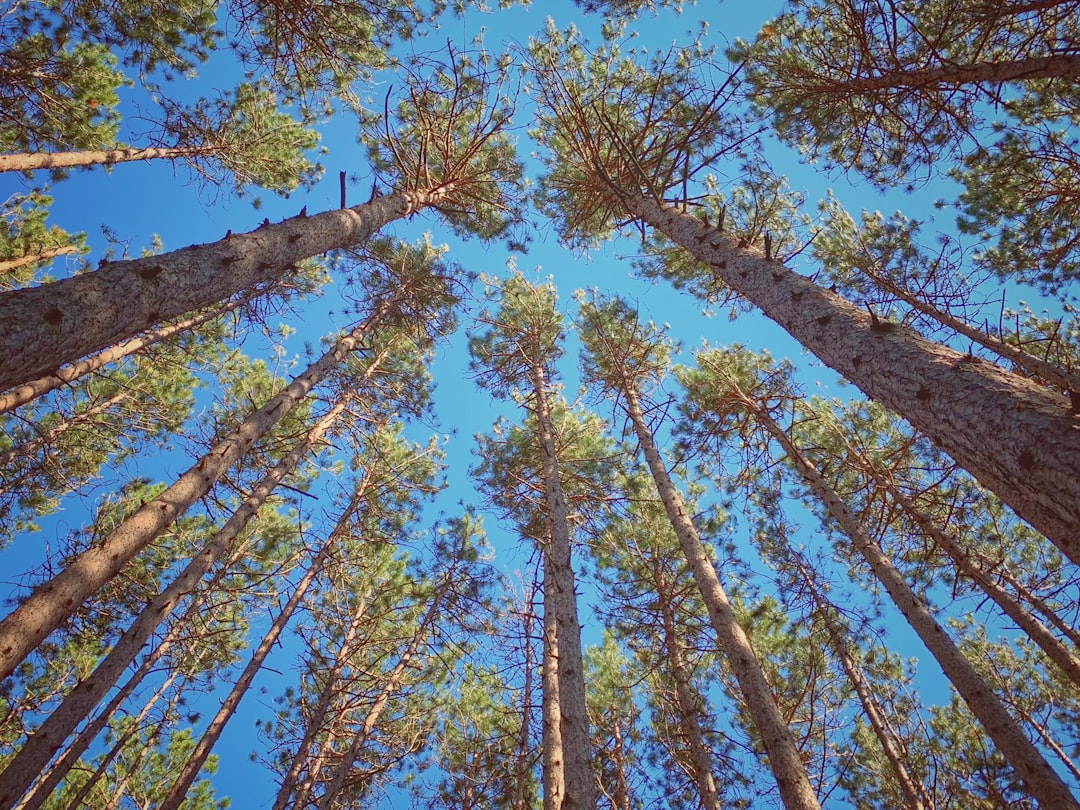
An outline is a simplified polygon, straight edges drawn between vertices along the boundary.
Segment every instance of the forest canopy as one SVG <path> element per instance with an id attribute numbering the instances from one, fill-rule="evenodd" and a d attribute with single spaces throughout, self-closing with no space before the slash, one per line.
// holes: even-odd
<path id="1" fill-rule="evenodd" d="M 115 3 L 7 0 L 0 24 L 0 498 L 0 809 L 442 807 L 559 810 L 1080 807 L 1080 319 L 1080 0 L 1024 1 L 683 0 L 455 0 Z"/>

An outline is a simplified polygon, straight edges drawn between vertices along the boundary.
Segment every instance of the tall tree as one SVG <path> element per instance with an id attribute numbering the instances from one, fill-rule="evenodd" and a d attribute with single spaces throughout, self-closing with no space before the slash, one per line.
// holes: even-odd
<path id="1" fill-rule="evenodd" d="M 597 799 L 586 704 L 582 650 L 572 552 L 571 529 L 560 467 L 559 438 L 553 413 L 554 363 L 562 353 L 562 318 L 556 309 L 554 288 L 550 285 L 532 285 L 517 273 L 502 282 L 491 282 L 496 309 L 478 315 L 479 328 L 470 340 L 473 368 L 480 386 L 500 396 L 517 400 L 532 416 L 531 452 L 538 458 L 536 486 L 542 489 L 545 639 L 549 640 L 548 628 L 553 629 L 557 658 L 545 652 L 545 669 L 554 666 L 557 671 L 557 712 L 565 793 L 561 796 L 550 796 L 554 781 L 545 781 L 545 806 L 551 800 L 554 810 L 595 809 Z M 552 685 L 547 677 L 543 683 L 550 689 Z"/>
<path id="2" fill-rule="evenodd" d="M 429 75 L 413 77 L 396 118 L 373 125 L 367 139 L 381 184 L 393 191 L 351 208 L 307 216 L 306 210 L 277 224 L 265 224 L 247 233 L 228 234 L 217 242 L 136 260 L 109 262 L 91 272 L 41 286 L 0 294 L 0 341 L 6 346 L 8 363 L 0 363 L 0 389 L 18 385 L 166 320 L 220 301 L 270 277 L 284 274 L 301 260 L 330 251 L 362 244 L 387 223 L 432 206 L 455 228 L 492 238 L 502 235 L 516 218 L 521 202 L 515 195 L 521 168 L 505 130 L 510 118 L 510 106 L 501 90 L 504 70 L 483 60 L 470 69 L 461 55 L 452 53 L 450 65 L 426 65 Z M 51 336 L 49 342 L 38 339 L 43 329 Z"/>
<path id="3" fill-rule="evenodd" d="M 787 267 L 782 245 L 769 234 L 791 229 L 784 223 L 757 223 L 749 230 L 719 209 L 717 228 L 686 212 L 687 183 L 711 161 L 715 152 L 730 151 L 739 130 L 719 111 L 726 91 L 705 85 L 688 49 L 665 57 L 647 69 L 622 58 L 616 50 L 604 50 L 588 59 L 579 44 L 550 29 L 547 43 L 535 43 L 532 62 L 538 74 L 540 109 L 537 133 L 549 150 L 543 188 L 546 209 L 556 216 L 565 238 L 582 245 L 606 236 L 623 220 L 653 227 L 698 260 L 690 272 L 705 285 L 730 291 L 760 310 L 824 362 L 866 393 L 906 418 L 1073 559 L 1080 562 L 1078 538 L 1080 485 L 1080 436 L 1069 400 L 998 367 L 927 340 L 908 328 L 861 309 Z M 680 60 L 686 61 L 677 78 L 668 65 Z"/>
<path id="4" fill-rule="evenodd" d="M 782 375 L 767 369 L 759 376 L 754 360 L 735 350 L 726 353 L 715 351 L 698 355 L 698 369 L 680 376 L 697 407 L 721 423 L 729 413 L 746 412 L 782 449 L 810 492 L 821 501 L 830 519 L 838 524 L 937 662 L 1034 797 L 1048 806 L 1080 807 L 1068 788 L 968 660 L 960 652 L 924 602 L 914 591 L 882 549 L 773 415 L 788 406 L 794 396 Z"/>
<path id="5" fill-rule="evenodd" d="M 184 512 L 249 451 L 254 444 L 309 394 L 311 389 L 342 364 L 371 337 L 372 329 L 387 322 L 426 319 L 432 308 L 437 309 L 454 296 L 449 277 L 432 274 L 433 252 L 421 248 L 384 264 L 385 274 L 373 273 L 369 276 L 371 301 L 366 304 L 366 316 L 322 356 L 260 408 L 246 415 L 240 424 L 217 441 L 210 451 L 156 498 L 141 507 L 99 544 L 88 550 L 20 604 L 0 624 L 0 673 L 6 674 L 87 597 L 113 577 L 129 559 Z"/>
<path id="6" fill-rule="evenodd" d="M 652 408 L 648 398 L 657 387 L 669 361 L 670 345 L 654 327 L 641 327 L 634 312 L 621 300 L 582 303 L 583 376 L 597 391 L 611 398 L 629 421 L 665 509 L 707 608 L 717 639 L 736 678 L 746 705 L 764 747 L 784 805 L 789 810 L 820 807 L 791 732 L 755 651 L 735 612 L 684 502 L 671 477 L 645 413 Z"/>

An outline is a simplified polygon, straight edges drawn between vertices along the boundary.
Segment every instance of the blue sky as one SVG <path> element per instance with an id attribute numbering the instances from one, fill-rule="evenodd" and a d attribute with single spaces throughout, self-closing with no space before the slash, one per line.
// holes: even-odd
<path id="1" fill-rule="evenodd" d="M 228 229 L 237 232 L 255 227 L 265 217 L 275 220 L 294 215 L 303 205 L 311 212 L 338 207 L 338 171 L 358 177 L 349 194 L 353 200 L 365 199 L 371 185 L 361 148 L 355 143 L 356 125 L 347 115 L 321 126 L 326 174 L 316 187 L 283 200 L 264 193 L 262 210 L 254 211 L 249 202 L 190 183 L 186 167 L 167 163 L 121 164 L 114 169 L 77 172 L 51 190 L 55 200 L 51 221 L 71 231 L 87 231 L 94 263 L 106 245 L 100 228 L 109 227 L 135 255 L 157 235 L 167 250 L 220 239 Z M 837 391 L 834 373 L 814 365 L 788 337 L 761 316 L 743 316 L 734 324 L 722 313 L 706 318 L 697 302 L 673 291 L 666 284 L 652 285 L 635 279 L 623 253 L 634 251 L 632 238 L 586 256 L 575 255 L 555 244 L 549 229 L 539 228 L 527 255 L 512 256 L 503 246 L 460 242 L 445 235 L 433 219 L 422 218 L 390 227 L 390 234 L 414 240 L 429 229 L 435 241 L 451 243 L 449 258 L 471 271 L 502 274 L 511 258 L 529 277 L 552 277 L 569 312 L 573 290 L 584 286 L 616 291 L 638 302 L 644 316 L 673 325 L 673 334 L 692 349 L 705 339 L 716 345 L 735 340 L 797 361 L 825 391 Z M 473 463 L 471 436 L 489 429 L 496 415 L 507 410 L 474 387 L 468 377 L 465 344 L 461 336 L 439 350 L 432 371 L 438 383 L 439 432 L 454 434 L 446 448 L 451 479 L 439 505 L 449 512 L 459 500 L 476 503 L 475 487 L 464 474 Z M 464 50 L 483 29 L 488 47 L 494 51 L 504 42 L 524 43 L 530 34 L 541 32 L 548 14 L 561 26 L 574 22 L 588 33 L 596 33 L 597 20 L 585 20 L 569 0 L 537 0 L 529 10 L 519 8 L 487 15 L 472 13 L 411 44 L 414 51 L 439 50 L 448 39 Z M 721 49 L 736 37 L 749 37 L 781 7 L 778 2 L 704 0 L 681 16 L 669 12 L 641 19 L 633 28 L 646 43 L 660 47 L 684 38 L 702 20 L 709 22 L 710 40 Z M 235 807 L 260 806 L 273 791 L 272 780 L 262 767 L 248 763 L 248 754 L 255 744 L 250 718 L 269 715 L 266 703 L 282 685 L 261 682 L 270 692 L 262 700 L 251 694 L 218 750 L 225 762 L 217 781 L 222 792 L 233 794 Z M 776 171 L 789 176 L 792 187 L 805 190 L 810 207 L 831 187 L 852 212 L 865 208 L 892 211 L 901 200 L 850 184 L 842 177 L 824 177 L 798 163 L 793 151 L 770 145 L 767 151 Z M 22 539 L 4 558 L 4 570 L 15 572 L 35 557 L 43 542 L 81 524 L 83 516 L 70 505 L 58 517 L 45 522 L 42 535 Z M 286 345 L 287 354 L 303 365 L 304 342 L 315 342 L 336 328 L 325 313 L 333 304 L 333 292 L 289 324 L 299 331 Z M 226 88 L 237 79 L 235 66 L 217 60 L 201 69 L 201 78 L 188 83 L 193 96 Z M 506 572 L 524 567 L 528 557 L 491 517 L 486 522 Z M 191 462 L 185 454 L 139 460 L 140 470 L 168 481 Z M 932 188 L 904 201 L 905 212 L 917 219 L 931 215 L 930 203 L 941 191 Z M 568 397 L 574 395 L 576 348 L 572 341 L 564 369 Z M 25 188 L 24 182 L 11 176 L 0 176 L 0 192 L 5 196 Z M 530 152 L 524 133 L 528 121 L 522 118 L 521 154 Z M 131 90 L 128 103 L 137 100 L 137 90 Z M 382 86 L 373 91 L 381 103 Z"/>

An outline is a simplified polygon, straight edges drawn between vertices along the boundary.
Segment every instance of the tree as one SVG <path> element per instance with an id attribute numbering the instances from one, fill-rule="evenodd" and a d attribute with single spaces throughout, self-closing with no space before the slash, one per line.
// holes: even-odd
<path id="1" fill-rule="evenodd" d="M 386 277 L 371 274 L 371 299 L 366 316 L 303 373 L 261 407 L 249 413 L 239 425 L 217 441 L 213 448 L 158 497 L 144 505 L 96 547 L 87 550 L 47 583 L 40 586 L 0 623 L 0 671 L 5 675 L 50 632 L 57 627 L 74 608 L 117 573 L 129 559 L 189 508 L 281 418 L 304 399 L 312 388 L 362 346 L 374 327 L 388 321 L 416 319 L 418 311 L 427 314 L 429 306 L 437 309 L 453 298 L 447 277 L 432 275 L 432 253 L 423 249 L 413 252 L 406 250 L 404 260 L 386 262 Z"/>
<path id="2" fill-rule="evenodd" d="M 696 407 L 722 422 L 728 413 L 745 410 L 770 438 L 778 443 L 806 486 L 822 503 L 831 519 L 837 523 L 881 583 L 897 607 L 941 666 L 946 675 L 1033 795 L 1048 806 L 1074 807 L 1080 806 L 1062 780 L 1024 733 L 967 659 L 962 655 L 927 607 L 812 462 L 796 445 L 772 414 L 784 408 L 792 397 L 790 390 L 785 390 L 783 375 L 765 373 L 769 383 L 761 384 L 752 359 L 733 351 L 726 354 L 716 351 L 698 356 L 698 370 L 683 374 L 680 381 L 687 387 Z"/>
<path id="3" fill-rule="evenodd" d="M 549 285 L 530 285 L 519 273 L 502 282 L 490 282 L 498 310 L 482 312 L 477 318 L 481 327 L 470 339 L 470 350 L 479 385 L 501 396 L 514 399 L 532 416 L 531 435 L 524 437 L 529 454 L 538 459 L 535 486 L 543 492 L 539 510 L 544 525 L 538 536 L 544 561 L 545 651 L 545 719 L 558 717 L 558 728 L 545 733 L 545 748 L 556 743 L 561 747 L 564 795 L 552 795 L 552 789 L 558 787 L 554 774 L 545 772 L 545 805 L 560 810 L 595 808 L 597 799 L 586 704 L 583 663 L 568 508 L 563 484 L 553 404 L 553 365 L 562 352 L 562 319 L 555 307 L 554 289 Z M 557 681 L 551 682 L 549 669 L 556 668 Z M 561 763 L 545 760 L 551 770 Z M 556 687 L 557 697 L 549 694 Z"/>
<path id="4" fill-rule="evenodd" d="M 270 278 L 281 276 L 302 259 L 367 242 L 384 224 L 432 206 L 443 211 L 453 227 L 474 230 L 489 238 L 501 235 L 515 217 L 519 201 L 509 199 L 521 170 L 504 132 L 510 113 L 498 91 L 503 73 L 483 63 L 476 69 L 458 63 L 411 86 L 397 130 L 390 119 L 370 140 L 383 184 L 397 190 L 352 208 L 307 216 L 306 211 L 273 225 L 268 222 L 248 233 L 228 234 L 218 242 L 135 260 L 109 262 L 92 272 L 29 289 L 0 294 L 0 340 L 8 349 L 6 364 L 0 362 L 0 389 L 18 385 L 166 320 L 216 303 Z M 52 337 L 47 344 L 37 338 L 44 327 Z"/>
<path id="5" fill-rule="evenodd" d="M 600 392 L 611 398 L 629 420 L 655 486 L 709 613 L 710 620 L 760 737 L 786 809 L 819 807 L 791 730 L 783 716 L 757 655 L 724 590 L 716 570 L 659 451 L 653 430 L 646 420 L 646 410 L 653 410 L 647 398 L 655 389 L 668 364 L 670 346 L 655 327 L 641 327 L 634 312 L 622 301 L 582 303 L 584 360 L 582 376 Z"/>
<path id="6" fill-rule="evenodd" d="M 158 126 L 160 134 L 151 135 L 151 144 L 140 147 L 117 145 L 95 149 L 0 154 L 0 171 L 30 172 L 43 169 L 56 170 L 152 159 L 185 160 L 194 171 L 216 185 L 231 181 L 239 194 L 250 184 L 285 194 L 301 186 L 310 186 L 317 178 L 320 170 L 310 162 L 305 153 L 315 148 L 318 138 L 317 133 L 281 110 L 276 95 L 267 84 L 247 83 L 214 99 L 201 99 L 188 109 L 165 101 L 165 119 Z"/>
<path id="7" fill-rule="evenodd" d="M 536 131 L 550 151 L 543 186 L 548 211 L 557 217 L 566 236 L 581 245 L 606 235 L 622 218 L 655 228 L 698 260 L 692 271 L 702 282 L 734 293 L 780 325 L 796 340 L 869 396 L 903 416 L 1073 559 L 1080 560 L 1075 529 L 1080 519 L 1067 504 L 1080 502 L 1071 491 L 1080 469 L 1080 438 L 1069 401 L 1001 368 L 927 340 L 906 327 L 861 309 L 787 267 L 780 242 L 771 239 L 768 221 L 758 230 L 764 249 L 749 244 L 756 231 L 745 233 L 719 209 L 717 228 L 686 212 L 685 182 L 711 161 L 710 149 L 727 138 L 734 125 L 719 114 L 723 89 L 709 89 L 695 78 L 674 89 L 665 63 L 693 56 L 672 54 L 648 71 L 604 52 L 587 62 L 577 43 L 571 51 L 581 59 L 557 58 L 558 48 L 568 48 L 557 33 L 549 30 L 549 45 L 536 45 L 533 61 L 540 83 L 540 125 Z M 598 86 L 589 73 L 610 77 Z M 678 207 L 669 195 L 678 192 Z"/>

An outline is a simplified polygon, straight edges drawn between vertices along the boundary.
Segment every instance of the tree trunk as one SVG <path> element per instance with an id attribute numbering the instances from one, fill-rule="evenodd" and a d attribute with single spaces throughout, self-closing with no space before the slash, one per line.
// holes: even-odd
<path id="1" fill-rule="evenodd" d="M 231 550 L 236 538 L 285 477 L 292 473 L 312 448 L 345 410 L 348 401 L 343 399 L 313 426 L 299 443 L 262 479 L 208 544 L 160 594 L 143 609 L 90 676 L 82 680 L 32 735 L 0 775 L 0 807 L 19 796 L 42 771 L 66 738 L 118 681 L 123 672 L 135 659 L 150 636 L 184 598 L 192 592 L 206 573 Z"/>
<path id="2" fill-rule="evenodd" d="M 294 590 L 292 594 L 253 653 L 251 658 L 183 766 L 168 794 L 156 810 L 178 810 L 205 761 L 270 652 L 304 598 L 308 590 L 322 570 L 323 564 L 332 548 L 346 527 L 345 520 L 366 495 L 366 491 L 362 489 L 355 492 L 342 518 L 318 552 Z"/>
<path id="3" fill-rule="evenodd" d="M 15 258 L 0 261 L 0 274 L 28 265 L 46 261 L 64 255 L 76 252 L 79 248 L 75 245 L 64 245 L 42 250 L 36 253 L 28 254 Z M 4 156 L 0 154 L 0 162 Z"/>
<path id="4" fill-rule="evenodd" d="M 658 492 L 705 603 L 719 643 L 736 678 L 750 716 L 760 735 L 786 810 L 819 810 L 819 805 L 791 732 L 785 721 L 748 637 L 738 622 L 715 569 L 671 479 L 642 413 L 636 393 L 626 387 L 623 406 L 632 423 Z"/>
<path id="5" fill-rule="evenodd" d="M 556 612 L 553 604 L 555 592 L 553 566 L 548 555 L 543 554 L 543 591 L 544 595 L 542 685 L 542 754 L 543 810 L 560 810 L 565 796 L 564 756 L 561 729 L 561 708 L 559 700 L 559 680 L 558 673 L 559 657 Z M 547 541 L 548 548 L 551 544 L 549 531 Z"/>
<path id="6" fill-rule="evenodd" d="M 1071 412 L 1067 398 L 989 363 L 935 344 L 902 325 L 887 322 L 857 307 L 752 248 L 740 247 L 734 237 L 710 229 L 692 216 L 640 196 L 626 196 L 625 207 L 707 264 L 730 288 L 748 300 L 825 363 L 870 396 L 900 414 L 1049 539 L 1070 559 L 1080 564 L 1080 418 Z"/>
<path id="7" fill-rule="evenodd" d="M 222 240 L 140 259 L 109 262 L 95 271 L 40 286 L 0 293 L 0 391 L 52 373 L 61 366 L 110 346 L 156 324 L 222 301 L 262 281 L 279 276 L 299 261 L 336 249 L 361 244 L 386 224 L 437 203 L 453 190 L 450 185 L 434 190 L 380 196 L 353 208 L 329 211 L 309 217 L 301 215 L 242 234 L 227 234 Z"/>
<path id="8" fill-rule="evenodd" d="M 0 470 L 21 459 L 33 464 L 33 457 L 39 448 L 52 442 L 69 430 L 93 422 L 94 418 L 113 406 L 131 398 L 131 392 L 122 389 L 114 395 L 89 406 L 27 440 L 0 453 Z M 0 495 L 10 491 L 27 477 L 25 472 L 14 480 L 6 479 L 0 483 Z M 48 463 L 48 457 L 38 462 L 43 465 Z"/>
<path id="9" fill-rule="evenodd" d="M 192 147 L 146 147 L 142 148 L 130 147 L 100 150 L 77 150 L 58 152 L 12 153 L 0 155 L 0 172 L 10 172 L 15 171 L 26 172 L 43 169 L 56 169 L 82 167 L 97 165 L 113 165 L 117 163 L 144 160 L 163 159 L 176 160 L 195 156 L 210 155 L 221 151 L 221 147 L 203 146 Z"/>
<path id="10" fill-rule="evenodd" d="M 545 607 L 550 603 L 555 615 L 557 643 L 558 697 L 565 783 L 564 802 L 555 810 L 594 810 L 597 800 L 596 782 L 592 764 L 591 742 L 588 725 L 580 631 L 566 502 L 559 476 L 559 468 L 548 398 L 548 389 L 543 368 L 534 362 L 531 366 L 533 401 L 539 434 L 537 438 L 541 454 L 549 539 L 545 554 L 545 566 L 551 565 L 551 578 L 545 576 Z"/>
<path id="11" fill-rule="evenodd" d="M 191 318 L 168 325 L 115 345 L 76 363 L 62 367 L 55 372 L 36 380 L 32 380 L 0 396 L 0 413 L 4 413 L 76 380 L 115 361 L 133 354 L 147 347 L 194 328 L 241 306 L 264 292 L 260 290 L 242 298 L 229 301 L 222 306 L 209 309 Z"/>
<path id="12" fill-rule="evenodd" d="M 338 341 L 327 353 L 260 409 L 250 414 L 238 428 L 224 438 L 156 498 L 145 504 L 125 520 L 108 536 L 83 552 L 55 577 L 39 586 L 0 623 L 0 678 L 4 678 L 50 633 L 87 599 L 210 489 L 214 483 L 287 413 L 307 396 L 308 392 L 355 349 L 368 330 L 384 316 L 389 302 L 383 302 L 375 313 Z"/>
<path id="13" fill-rule="evenodd" d="M 129 740 L 137 734 L 141 725 L 158 699 L 164 694 L 180 676 L 180 670 L 174 667 L 163 684 L 156 689 L 152 698 L 145 703 L 123 734 L 119 735 L 111 747 L 103 756 L 92 774 L 68 802 L 66 810 L 78 810 L 83 807 L 85 800 L 95 785 L 105 774 L 109 765 L 113 763 Z M 120 790 L 134 771 L 129 769 L 127 777 L 121 780 L 113 794 Z"/>
<path id="14" fill-rule="evenodd" d="M 432 600 L 405 650 L 386 677 L 384 685 L 375 701 L 369 709 L 360 728 L 350 741 L 318 805 L 319 810 L 330 810 L 347 777 L 352 769 L 353 762 L 370 736 L 390 699 L 399 688 L 408 667 L 427 638 L 429 629 L 437 617 L 447 591 L 452 587 L 452 573 L 448 573 Z"/>
<path id="15" fill-rule="evenodd" d="M 847 94 L 871 93 L 883 90 L 928 88 L 934 90 L 968 84 L 996 84 L 1029 80 L 1062 78 L 1072 80 L 1080 79 L 1080 55 L 1065 53 L 996 62 L 979 62 L 968 64 L 949 64 L 931 68 L 898 70 L 871 76 L 838 81 L 822 87 L 815 87 L 813 81 L 808 82 L 808 91 L 827 89 L 829 93 L 843 92 Z"/>
<path id="16" fill-rule="evenodd" d="M 152 670 L 178 637 L 181 626 L 185 621 L 190 621 L 190 616 L 173 623 L 165 637 L 143 660 L 136 671 L 117 692 L 91 722 L 86 725 L 65 749 L 61 755 L 42 775 L 42 779 L 11 810 L 39 810 L 67 774 L 111 720 L 117 711 Z M 193 604 L 188 611 L 198 609 L 198 605 Z"/>
<path id="17" fill-rule="evenodd" d="M 722 810 L 712 770 L 711 758 L 699 717 L 699 711 L 689 674 L 684 663 L 681 645 L 676 628 L 676 620 L 670 596 L 661 582 L 654 566 L 654 585 L 663 621 L 664 643 L 670 675 L 675 684 L 676 703 L 690 753 L 693 780 L 697 788 L 702 810 Z"/>
<path id="18" fill-rule="evenodd" d="M 999 750 L 1038 801 L 1046 808 L 1080 808 L 1066 785 L 1030 741 L 1022 729 L 982 678 L 957 648 L 923 602 L 915 594 L 899 572 L 840 497 L 811 462 L 804 456 L 784 430 L 748 396 L 732 386 L 740 401 L 779 444 L 808 487 L 821 502 L 865 560 L 896 606 L 925 645 Z"/>
<path id="19" fill-rule="evenodd" d="M 325 683 L 307 721 L 304 733 L 276 795 L 272 810 L 285 810 L 288 806 L 301 807 L 305 805 L 298 799 L 294 801 L 293 793 L 296 788 L 301 773 L 308 758 L 308 753 L 322 726 L 336 693 L 338 675 L 346 664 L 370 603 L 370 595 L 364 595 L 357 602 L 334 660 L 326 675 Z"/>
<path id="20" fill-rule="evenodd" d="M 888 713 L 880 704 L 851 653 L 849 642 L 850 632 L 834 618 L 838 610 L 828 598 L 801 552 L 789 547 L 784 549 L 784 563 L 796 569 L 813 601 L 815 613 L 820 616 L 827 632 L 830 649 L 839 661 L 877 740 L 896 778 L 909 810 L 932 810 L 934 805 L 919 782 L 913 778 L 905 763 L 906 756 L 901 743 L 888 720 Z"/>

